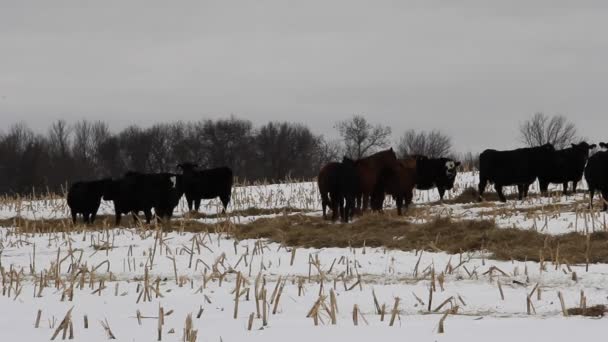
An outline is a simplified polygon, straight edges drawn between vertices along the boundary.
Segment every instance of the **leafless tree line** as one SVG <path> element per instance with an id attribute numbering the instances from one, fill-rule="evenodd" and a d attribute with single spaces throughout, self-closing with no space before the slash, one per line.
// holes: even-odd
<path id="1" fill-rule="evenodd" d="M 176 171 L 175 166 L 181 161 L 193 161 L 204 167 L 230 166 L 238 178 L 251 181 L 264 180 L 275 182 L 290 178 L 313 178 L 324 163 L 341 159 L 344 154 L 356 160 L 391 146 L 392 127 L 369 123 L 361 114 L 334 124 L 341 140 L 330 140 L 313 133 L 306 125 L 283 122 L 271 122 L 256 128 L 250 121 L 236 118 L 190 122 L 161 123 L 145 128 L 132 125 L 114 134 L 105 122 L 84 120 L 71 124 L 61 120 L 54 122 L 45 134 L 36 133 L 23 123 L 12 125 L 5 134 L 0 132 L 0 193 L 29 193 L 34 189 L 58 192 L 73 181 L 109 177 L 119 177 L 127 170 L 146 172 Z M 475 170 L 478 166 L 479 153 L 455 153 L 451 137 L 438 130 L 423 131 L 408 130 L 400 137 L 395 150 L 398 156 L 423 155 L 430 157 L 449 157 L 462 162 L 464 170 Z M 561 149 L 577 139 L 575 126 L 562 116 L 551 117 L 538 113 L 520 126 L 521 141 L 529 147 L 550 143 Z"/>
<path id="2" fill-rule="evenodd" d="M 33 190 L 58 192 L 74 181 L 110 177 L 119 177 L 127 170 L 146 172 L 176 171 L 176 165 L 183 161 L 195 161 L 204 167 L 229 166 L 240 179 L 278 181 L 287 178 L 311 178 L 315 176 L 321 165 L 331 160 L 337 160 L 341 151 L 335 148 L 321 136 L 314 134 L 307 126 L 284 122 L 271 122 L 256 128 L 250 121 L 231 118 L 222 120 L 208 120 L 157 124 L 148 128 L 130 126 L 117 133 L 111 132 L 107 124 L 99 121 L 80 121 L 73 124 L 61 120 L 54 122 L 45 134 L 37 134 L 23 123 L 12 125 L 5 134 L 0 134 L 0 193 L 29 193 Z"/>

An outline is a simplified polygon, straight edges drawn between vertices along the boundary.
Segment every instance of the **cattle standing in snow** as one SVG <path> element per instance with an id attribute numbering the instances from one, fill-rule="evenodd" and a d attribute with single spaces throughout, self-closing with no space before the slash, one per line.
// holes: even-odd
<path id="1" fill-rule="evenodd" d="M 555 165 L 547 174 L 539 176 L 539 182 L 541 193 L 548 195 L 548 187 L 550 183 L 563 184 L 563 194 L 568 195 L 568 183 L 573 181 L 573 192 L 576 192 L 578 182 L 582 179 L 585 166 L 589 157 L 589 151 L 597 146 L 595 144 L 591 145 L 585 142 L 582 142 L 578 144 L 574 144 L 569 148 L 556 151 L 555 156 L 556 156 Z"/>
<path id="2" fill-rule="evenodd" d="M 391 147 L 390 149 L 378 152 L 370 156 L 357 160 L 355 164 L 357 171 L 357 175 L 359 182 L 357 198 L 357 207 L 362 211 L 360 212 L 367 210 L 370 198 L 377 189 L 378 183 L 380 180 L 380 176 L 389 169 L 396 168 L 398 163 L 396 155 Z"/>
<path id="3" fill-rule="evenodd" d="M 555 150 L 552 144 L 546 144 L 542 146 L 505 151 L 499 151 L 490 149 L 483 151 L 480 155 L 480 179 L 478 188 L 479 194 L 479 201 L 483 200 L 483 194 L 488 183 L 493 183 L 501 201 L 506 203 L 506 199 L 502 191 L 503 186 L 517 185 L 518 189 L 518 197 L 520 200 L 527 196 L 529 185 L 533 183 L 537 178 L 547 174 L 554 168 L 555 158 Z"/>
<path id="4" fill-rule="evenodd" d="M 327 218 L 326 213 L 327 205 L 332 209 L 332 220 L 336 220 L 339 212 L 342 222 L 348 222 L 352 217 L 354 213 L 355 203 L 355 198 L 358 191 L 358 177 L 355 162 L 344 156 L 342 163 L 333 162 L 326 164 L 319 173 L 317 181 L 322 200 L 323 218 Z"/>
<path id="5" fill-rule="evenodd" d="M 603 201 L 603 210 L 606 211 L 608 206 L 606 202 L 608 199 L 608 151 L 604 150 L 608 148 L 608 144 L 604 143 L 599 143 L 600 147 L 605 149 L 596 153 L 590 157 L 584 172 L 585 179 L 588 185 L 590 196 L 590 203 L 589 208 L 592 209 L 593 205 L 593 198 L 596 190 L 600 191 Z"/>
<path id="6" fill-rule="evenodd" d="M 437 186 L 441 202 L 447 189 L 450 190 L 453 188 L 457 173 L 457 169 L 461 163 L 448 158 L 430 158 L 418 155 L 413 157 L 416 159 L 416 166 L 417 170 L 416 175 L 416 188 L 419 190 L 429 190 Z"/>
<path id="7" fill-rule="evenodd" d="M 327 219 L 327 206 L 333 211 L 333 206 L 331 202 L 331 193 L 333 188 L 336 188 L 337 181 L 340 164 L 339 162 L 330 162 L 322 167 L 318 175 L 317 180 L 317 184 L 320 192 L 323 216 L 324 219 Z M 333 216 L 334 221 L 337 214 L 334 211 Z"/>
<path id="8" fill-rule="evenodd" d="M 402 215 L 402 210 L 404 206 L 407 211 L 408 206 L 412 203 L 414 189 L 416 185 L 417 171 L 417 159 L 410 158 L 405 160 L 399 160 L 397 166 L 391 169 L 386 169 L 381 176 L 380 180 L 372 197 L 372 209 L 377 210 L 382 210 L 384 198 L 386 194 L 391 194 L 396 203 L 398 215 Z"/>
<path id="9" fill-rule="evenodd" d="M 231 169 L 227 167 L 222 167 L 204 170 L 196 170 L 198 164 L 188 163 L 182 163 L 177 166 L 183 170 L 183 184 L 188 205 L 190 211 L 194 210 L 199 211 L 201 199 L 210 199 L 219 197 L 223 205 L 223 212 L 224 214 L 230 201 L 233 182 L 233 174 Z"/>
<path id="10" fill-rule="evenodd" d="M 67 203 L 70 208 L 74 225 L 77 219 L 77 214 L 82 214 L 84 223 L 94 223 L 101 201 L 103 194 L 107 187 L 112 181 L 111 179 L 101 179 L 103 180 L 80 182 L 74 183 L 70 188 L 67 195 Z"/>
<path id="11" fill-rule="evenodd" d="M 170 219 L 174 209 L 177 205 L 179 200 L 183 194 L 182 180 L 180 175 L 167 173 L 153 174 L 147 174 L 135 172 L 127 172 L 123 178 L 112 182 L 104 194 L 104 200 L 113 200 L 115 209 L 116 225 L 120 224 L 122 214 L 133 213 L 134 217 L 141 211 L 145 213 L 146 223 L 150 223 L 152 216 L 152 208 L 157 216 L 162 219 Z"/>

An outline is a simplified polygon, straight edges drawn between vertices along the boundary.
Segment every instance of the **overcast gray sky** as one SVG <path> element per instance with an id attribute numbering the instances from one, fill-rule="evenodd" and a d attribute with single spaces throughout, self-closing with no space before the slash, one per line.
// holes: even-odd
<path id="1" fill-rule="evenodd" d="M 16 121 L 24 121 L 37 130 L 46 129 L 50 122 L 61 117 L 70 121 L 86 118 L 106 120 L 115 131 L 132 123 L 149 125 L 161 121 L 227 117 L 232 114 L 260 123 L 270 120 L 285 120 L 306 123 L 317 132 L 334 136 L 333 123 L 357 113 L 392 127 L 395 140 L 407 129 L 440 129 L 453 136 L 457 150 L 479 150 L 486 147 L 505 148 L 518 146 L 517 131 L 519 123 L 537 111 L 566 114 L 576 123 L 581 134 L 594 140 L 608 140 L 606 112 L 608 95 L 608 1 L 519 0 L 499 1 L 450 0 L 446 1 L 321 0 L 177 1 L 48 1 L 0 0 L 0 132 Z"/>

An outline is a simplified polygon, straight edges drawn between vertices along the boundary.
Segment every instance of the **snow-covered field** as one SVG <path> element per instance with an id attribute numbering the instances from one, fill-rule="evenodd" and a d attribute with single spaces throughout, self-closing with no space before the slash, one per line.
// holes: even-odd
<path id="1" fill-rule="evenodd" d="M 15 227 L 0 228 L 0 260 L 3 294 L 0 298 L 0 340 L 40 341 L 63 338 L 62 321 L 70 311 L 64 335 L 80 341 L 106 341 L 109 335 L 102 325 L 107 325 L 118 341 L 167 341 L 184 341 L 187 316 L 192 315 L 192 329 L 197 331 L 197 341 L 368 341 L 372 339 L 387 341 L 508 341 L 519 340 L 560 341 L 605 335 L 605 320 L 592 318 L 563 317 L 559 292 L 566 308 L 578 307 L 583 295 L 587 306 L 607 303 L 608 265 L 604 264 L 570 265 L 516 261 L 497 261 L 482 252 L 458 254 L 401 251 L 382 248 L 335 248 L 311 249 L 287 247 L 264 240 L 236 240 L 226 234 L 175 232 L 158 233 L 154 230 L 128 227 L 114 229 L 36 234 L 20 233 Z M 436 191 L 418 191 L 414 200 L 417 212 L 466 220 L 492 217 L 501 226 L 536 230 L 549 234 L 604 230 L 604 214 L 585 212 L 585 195 L 545 198 L 534 196 L 521 202 L 439 204 Z M 320 203 L 314 182 L 278 185 L 262 185 L 235 189 L 230 212 L 254 207 L 268 209 L 289 207 L 306 210 L 306 215 L 320 215 Z M 62 200 L 5 202 L 0 205 L 0 218 L 22 217 L 36 219 L 68 217 Z M 459 174 L 456 187 L 447 200 L 476 185 L 476 174 Z M 208 201 L 204 212 L 217 213 L 217 201 Z M 404 220 L 416 222 L 424 218 L 407 215 Z M 185 211 L 183 203 L 177 210 L 177 221 Z M 104 202 L 103 213 L 112 214 L 112 208 Z M 242 222 L 259 217 L 231 217 Z M 438 327 L 443 317 L 443 334 Z"/>

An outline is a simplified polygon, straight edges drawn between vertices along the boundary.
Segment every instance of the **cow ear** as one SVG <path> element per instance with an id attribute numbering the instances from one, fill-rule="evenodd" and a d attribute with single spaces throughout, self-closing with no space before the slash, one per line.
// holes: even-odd
<path id="1" fill-rule="evenodd" d="M 597 147 L 597 145 L 595 144 L 593 144 L 589 146 L 589 149 L 593 149 Z"/>
<path id="2" fill-rule="evenodd" d="M 457 167 L 461 165 L 461 162 L 460 161 L 456 161 L 455 164 L 456 168 Z"/>

